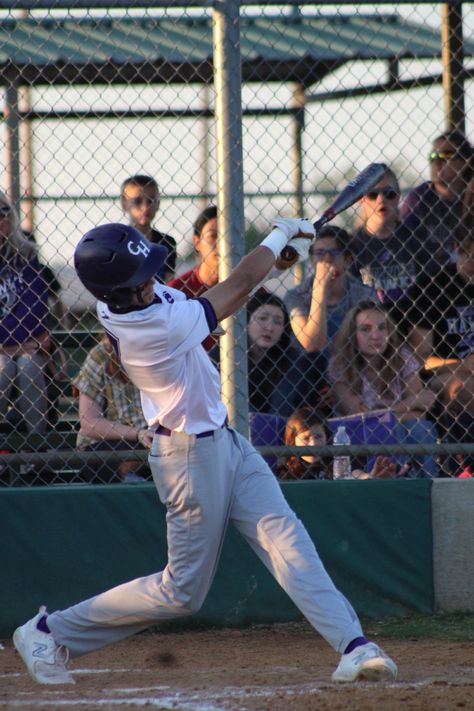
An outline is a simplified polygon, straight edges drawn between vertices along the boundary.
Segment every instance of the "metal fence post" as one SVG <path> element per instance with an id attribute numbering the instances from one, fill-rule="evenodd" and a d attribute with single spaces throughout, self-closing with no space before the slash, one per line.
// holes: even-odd
<path id="1" fill-rule="evenodd" d="M 217 170 L 219 218 L 219 248 L 220 260 L 219 275 L 221 282 L 244 255 L 245 243 L 242 131 L 241 74 L 239 12 L 240 3 L 236 0 L 223 0 L 215 3 L 213 18 L 213 47 L 216 100 Z M 248 433 L 248 398 L 246 312 L 242 308 L 238 313 L 222 322 L 225 333 L 221 338 L 221 359 L 220 363 L 223 399 L 228 409 L 229 417 L 234 427 L 243 434 Z"/>

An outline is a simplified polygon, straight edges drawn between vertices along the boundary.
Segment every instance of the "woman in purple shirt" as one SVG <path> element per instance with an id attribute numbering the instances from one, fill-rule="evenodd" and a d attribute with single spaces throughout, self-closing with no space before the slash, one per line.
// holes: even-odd
<path id="1" fill-rule="evenodd" d="M 19 412 L 28 434 L 43 434 L 46 429 L 46 414 L 48 408 L 47 385 L 44 373 L 45 363 L 45 354 L 49 349 L 48 310 L 48 287 L 41 275 L 41 270 L 34 245 L 25 237 L 20 227 L 18 214 L 8 201 L 4 193 L 0 192 L 0 418 L 5 422 L 12 410 Z"/>

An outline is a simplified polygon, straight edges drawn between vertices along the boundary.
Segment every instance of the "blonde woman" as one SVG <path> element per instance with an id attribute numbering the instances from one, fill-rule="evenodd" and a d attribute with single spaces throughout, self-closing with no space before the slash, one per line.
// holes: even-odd
<path id="1" fill-rule="evenodd" d="M 398 421 L 395 434 L 400 443 L 409 444 L 419 443 L 430 444 L 436 442 L 436 431 L 433 423 L 426 418 L 427 413 L 434 403 L 435 394 L 424 385 L 419 373 L 420 365 L 408 346 L 400 341 L 390 317 L 380 305 L 370 301 L 363 301 L 348 312 L 335 339 L 329 366 L 329 375 L 336 401 L 336 407 L 341 415 L 349 415 L 386 408 L 392 410 Z M 418 477 L 436 476 L 436 462 L 432 457 L 416 456 L 412 463 L 410 474 Z M 399 461 L 406 464 L 408 458 L 404 457 Z"/>
<path id="2" fill-rule="evenodd" d="M 47 384 L 44 373 L 45 355 L 50 349 L 50 338 L 48 320 L 48 286 L 44 280 L 34 245 L 24 235 L 21 229 L 18 215 L 4 193 L 0 191 L 0 416 L 4 422 L 8 420 L 13 412 L 18 413 L 28 434 L 44 434 L 47 426 L 45 415 L 48 409 Z"/>

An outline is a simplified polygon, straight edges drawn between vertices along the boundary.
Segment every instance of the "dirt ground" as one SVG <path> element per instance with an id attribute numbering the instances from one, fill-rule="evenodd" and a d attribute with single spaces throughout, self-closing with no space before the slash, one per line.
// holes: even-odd
<path id="1" fill-rule="evenodd" d="M 398 710 L 449 711 L 453 709 L 474 709 L 474 662 L 472 644 L 429 640 L 415 641 L 377 640 L 399 665 L 399 678 L 393 683 L 335 685 L 329 679 L 338 661 L 338 655 L 304 623 L 236 630 L 194 630 L 142 634 L 105 650 L 75 660 L 71 665 L 76 684 L 61 686 L 39 686 L 29 678 L 10 640 L 5 640 L 0 655 L 0 709 L 29 709 L 49 711 L 70 706 L 83 708 L 89 711 L 146 708 L 192 711 L 286 711 L 294 709 L 298 711 L 389 711 Z"/>

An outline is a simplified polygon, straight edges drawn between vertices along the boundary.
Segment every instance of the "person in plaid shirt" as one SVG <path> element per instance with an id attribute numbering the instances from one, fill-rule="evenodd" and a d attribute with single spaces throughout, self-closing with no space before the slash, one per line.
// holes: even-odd
<path id="1" fill-rule="evenodd" d="M 79 373 L 73 381 L 74 389 L 79 398 L 79 410 L 80 428 L 77 438 L 77 448 L 81 450 L 114 450 L 150 448 L 153 437 L 147 427 L 141 407 L 139 391 L 129 379 L 115 355 L 108 339 L 105 335 L 100 342 L 90 351 Z M 96 466 L 90 467 L 86 466 L 82 473 L 85 480 L 101 482 L 117 480 L 127 483 L 136 483 L 144 480 L 144 472 L 148 479 L 148 468 L 140 475 L 136 472 L 141 466 L 141 460 L 132 458 L 120 463 L 117 472 L 106 463 L 98 471 Z"/>

